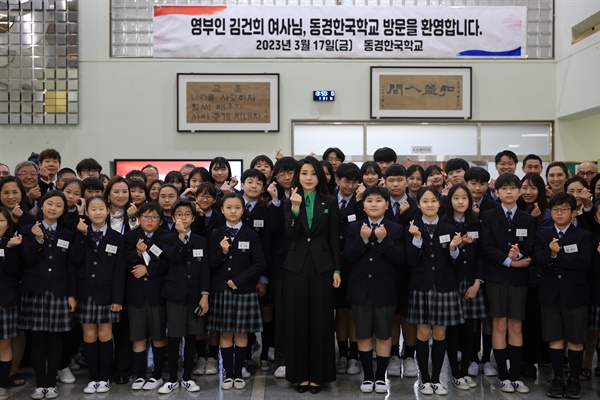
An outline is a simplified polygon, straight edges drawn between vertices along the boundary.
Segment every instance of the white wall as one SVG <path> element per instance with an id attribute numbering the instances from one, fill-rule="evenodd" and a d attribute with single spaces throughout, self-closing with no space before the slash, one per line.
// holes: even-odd
<path id="1" fill-rule="evenodd" d="M 63 156 L 63 166 L 74 166 L 82 157 L 94 157 L 108 169 L 109 161 L 118 158 L 211 158 L 217 155 L 244 159 L 246 168 L 254 155 L 261 153 L 273 155 L 278 148 L 289 155 L 291 147 L 291 119 L 317 119 L 317 109 L 311 95 L 312 89 L 333 89 L 337 91 L 337 100 L 332 104 L 321 105 L 321 120 L 369 120 L 370 66 L 386 65 L 395 66 L 455 66 L 473 66 L 473 119 L 495 121 L 515 120 L 526 121 L 555 120 L 557 107 L 556 64 L 553 60 L 497 61 L 386 61 L 348 60 L 332 61 L 310 60 L 146 60 L 109 58 L 109 0 L 84 0 L 79 2 L 80 14 L 80 124 L 76 126 L 2 126 L 0 137 L 0 160 L 12 166 L 32 152 L 55 146 Z M 176 76 L 178 72 L 280 73 L 280 133 L 223 133 L 181 134 L 176 131 Z M 337 146 L 343 148 L 343 143 L 331 143 Z M 556 154 L 566 154 L 561 149 Z"/>

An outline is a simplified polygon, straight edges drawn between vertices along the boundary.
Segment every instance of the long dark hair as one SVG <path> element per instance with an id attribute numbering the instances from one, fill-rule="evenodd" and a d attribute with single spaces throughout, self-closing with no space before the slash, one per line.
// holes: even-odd
<path id="1" fill-rule="evenodd" d="M 538 188 L 538 194 L 536 199 L 533 203 L 537 203 L 543 217 L 544 212 L 548 207 L 548 201 L 546 195 L 546 191 L 545 184 L 543 178 L 539 174 L 533 173 L 527 173 L 521 180 L 521 186 L 526 182 Z M 517 200 L 517 207 L 523 211 L 530 212 L 527 204 L 521 196 Z"/>
<path id="2" fill-rule="evenodd" d="M 229 181 L 231 178 L 231 168 L 230 164 L 226 158 L 222 157 L 219 156 L 212 159 L 208 170 L 210 175 L 209 180 L 211 183 L 216 184 L 212 175 L 212 171 L 214 167 L 220 167 L 225 166 L 228 170 L 228 175 L 225 181 Z"/>
<path id="3" fill-rule="evenodd" d="M 0 193 L 5 184 L 12 183 L 16 184 L 21 193 L 21 200 L 19 203 L 20 208 L 25 213 L 27 213 L 29 206 L 27 195 L 25 190 L 20 180 L 14 176 L 6 176 L 4 179 L 0 180 Z M 1 201 L 0 199 L 0 205 L 6 207 Z"/>
<path id="4" fill-rule="evenodd" d="M 329 161 L 325 160 L 321 160 L 320 163 L 322 166 L 322 168 L 327 168 L 328 172 L 329 172 L 330 178 L 329 182 L 326 182 L 327 187 L 330 194 L 334 194 L 336 190 L 336 176 L 333 170 L 332 164 Z"/>
<path id="5" fill-rule="evenodd" d="M 299 160 L 295 170 L 294 176 L 291 185 L 292 188 L 297 188 L 297 192 L 302 196 L 304 195 L 303 189 L 300 183 L 300 172 L 303 165 L 310 164 L 314 169 L 316 173 L 318 181 L 317 185 L 315 189 L 318 195 L 322 197 L 326 197 L 330 194 L 327 185 L 327 180 L 322 166 L 318 160 L 313 157 L 309 156 L 300 160 Z"/>
<path id="6" fill-rule="evenodd" d="M 471 194 L 469 190 L 465 185 L 461 184 L 454 184 L 450 189 L 446 198 L 446 207 L 445 220 L 455 225 L 454 214 L 454 209 L 452 205 L 452 198 L 454 194 L 458 189 L 462 189 L 466 192 L 468 199 L 468 206 L 464 216 L 465 222 L 466 225 L 470 225 L 478 220 L 474 217 L 473 208 L 473 204 L 474 202 Z"/>

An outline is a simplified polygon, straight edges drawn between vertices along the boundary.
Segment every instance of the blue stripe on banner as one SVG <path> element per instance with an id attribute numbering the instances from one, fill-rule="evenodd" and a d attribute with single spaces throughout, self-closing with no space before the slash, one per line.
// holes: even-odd
<path id="1" fill-rule="evenodd" d="M 481 50 L 468 50 L 458 53 L 459 56 L 485 56 L 489 57 L 500 56 L 521 56 L 521 47 L 512 50 L 496 52 Z"/>

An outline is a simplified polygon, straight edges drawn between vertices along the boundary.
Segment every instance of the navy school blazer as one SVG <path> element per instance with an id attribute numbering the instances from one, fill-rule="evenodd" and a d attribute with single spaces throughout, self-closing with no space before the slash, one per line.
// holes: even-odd
<path id="1" fill-rule="evenodd" d="M 213 210 L 212 214 L 207 223 L 205 222 L 207 217 L 203 215 L 202 217 L 197 215 L 191 227 L 193 232 L 203 237 L 208 241 L 212 232 L 225 223 L 225 219 L 219 211 Z"/>
<path id="2" fill-rule="evenodd" d="M 473 283 L 476 278 L 485 281 L 484 271 L 482 259 L 481 242 L 481 224 L 478 220 L 473 223 L 464 226 L 459 230 L 454 222 L 454 224 L 456 232 L 460 231 L 461 235 L 465 235 L 467 232 L 471 232 L 471 236 L 478 236 L 469 244 L 465 243 L 460 249 L 459 255 L 455 261 L 455 275 L 458 283 L 459 283 L 466 279 L 469 284 Z"/>
<path id="3" fill-rule="evenodd" d="M 403 263 L 405 258 L 404 241 L 404 230 L 402 226 L 384 217 L 382 223 L 388 233 L 380 244 L 373 232 L 367 244 L 359 234 L 363 223 L 369 224 L 368 219 L 361 220 L 350 224 L 346 230 L 345 245 L 342 255 L 350 264 L 351 269 L 348 278 L 347 300 L 352 304 L 361 304 L 367 301 L 378 307 L 395 305 L 398 301 L 397 284 L 398 271 Z"/>
<path id="4" fill-rule="evenodd" d="M 7 307 L 18 305 L 20 296 L 19 285 L 19 276 L 21 268 L 20 255 L 20 246 L 8 248 L 6 246 L 9 241 L 5 238 L 0 238 L 0 306 Z"/>
<path id="5" fill-rule="evenodd" d="M 265 269 L 262 274 L 268 278 L 270 278 L 271 273 L 270 268 L 271 250 L 271 241 L 272 235 L 270 231 L 270 214 L 268 206 L 262 204 L 258 201 L 249 213 L 245 210 L 242 219 L 242 223 L 249 228 L 258 234 L 262 247 L 265 260 Z"/>

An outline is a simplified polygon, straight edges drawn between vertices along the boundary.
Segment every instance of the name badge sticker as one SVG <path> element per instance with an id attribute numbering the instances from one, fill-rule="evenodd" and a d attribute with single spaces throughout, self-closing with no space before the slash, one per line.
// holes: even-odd
<path id="1" fill-rule="evenodd" d="M 0 257 L 5 257 L 4 249 L 0 249 Z"/>
<path id="2" fill-rule="evenodd" d="M 203 249 L 192 249 L 193 257 L 198 257 L 196 258 L 203 257 Z"/>
<path id="3" fill-rule="evenodd" d="M 118 253 L 117 252 L 118 247 L 110 244 L 107 244 L 105 249 L 107 253 L 114 254 Z"/>
<path id="4" fill-rule="evenodd" d="M 68 249 L 69 247 L 69 242 L 61 239 L 58 239 L 57 244 L 57 246 L 64 249 Z"/>
<path id="5" fill-rule="evenodd" d="M 250 244 L 249 242 L 241 241 L 239 242 L 238 243 L 238 249 L 243 250 L 251 249 L 250 248 Z"/>
<path id="6" fill-rule="evenodd" d="M 352 215 L 348 215 L 347 218 L 348 222 L 352 222 L 356 221 L 356 215 L 354 214 L 350 214 Z"/>
<path id="7" fill-rule="evenodd" d="M 576 244 L 571 244 L 573 245 L 567 245 L 563 247 L 565 253 L 574 253 L 578 252 L 578 248 Z"/>
<path id="8" fill-rule="evenodd" d="M 157 257 L 158 257 L 162 254 L 162 250 L 157 246 L 154 243 L 149 250 L 152 253 Z"/>
<path id="9" fill-rule="evenodd" d="M 264 220 L 254 220 L 253 223 L 253 227 L 256 228 L 263 228 L 264 226 Z"/>
<path id="10" fill-rule="evenodd" d="M 479 239 L 479 232 L 477 231 L 469 231 L 470 236 L 474 239 Z"/>
<path id="11" fill-rule="evenodd" d="M 527 229 L 516 229 L 516 236 L 519 237 L 527 237 L 528 235 Z"/>
<path id="12" fill-rule="evenodd" d="M 450 235 L 448 234 L 444 235 L 441 235 L 439 238 L 439 240 L 441 244 L 445 243 L 449 243 L 451 240 Z"/>

